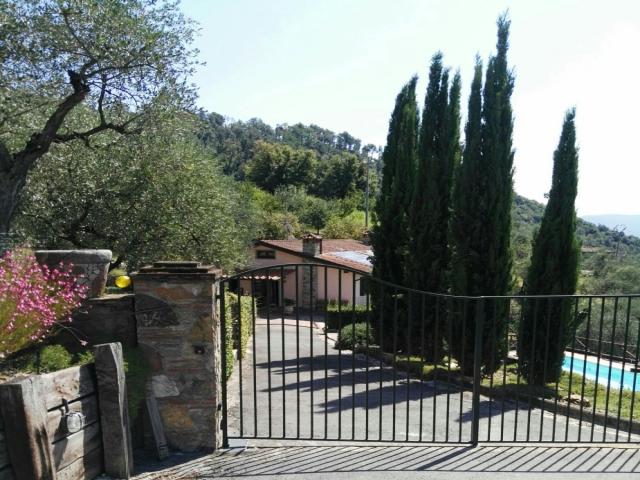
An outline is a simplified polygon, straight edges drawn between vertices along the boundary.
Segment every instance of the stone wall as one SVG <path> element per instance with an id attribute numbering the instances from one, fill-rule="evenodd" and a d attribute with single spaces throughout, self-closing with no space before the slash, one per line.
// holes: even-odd
<path id="1" fill-rule="evenodd" d="M 220 271 L 192 262 L 156 262 L 153 267 L 146 267 L 133 275 L 138 339 L 139 345 L 143 350 L 152 370 L 151 384 L 153 393 L 156 397 L 167 441 L 171 448 L 183 451 L 218 448 L 221 444 L 219 403 L 221 402 L 220 379 L 220 331 L 215 312 L 216 279 Z"/>
<path id="2" fill-rule="evenodd" d="M 137 346 L 136 321 L 134 311 L 134 294 L 112 294 L 101 297 L 89 299 L 84 306 L 74 313 L 72 322 L 68 323 L 58 334 L 54 343 L 60 343 L 71 352 L 75 352 L 83 348 L 79 340 L 86 341 L 90 346 L 104 343 L 117 342 L 121 343 L 124 348 L 131 348 Z"/>

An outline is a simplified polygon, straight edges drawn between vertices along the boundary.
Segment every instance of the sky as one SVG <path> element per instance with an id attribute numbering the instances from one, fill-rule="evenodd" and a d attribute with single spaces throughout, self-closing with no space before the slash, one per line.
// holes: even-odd
<path id="1" fill-rule="evenodd" d="M 203 64 L 192 79 L 199 88 L 199 106 L 238 120 L 259 118 L 270 124 L 314 124 L 338 132 L 346 131 L 367 143 L 385 146 L 390 113 L 397 93 L 413 74 L 419 74 L 418 89 L 422 104 L 430 59 L 437 50 L 444 54 L 444 63 L 462 75 L 464 115 L 476 53 L 485 61 L 495 50 L 497 17 L 508 8 L 511 23 L 509 62 L 517 77 L 512 101 L 514 113 L 515 192 L 541 202 L 550 188 L 553 156 L 566 110 L 575 105 L 578 143 L 580 150 L 578 214 L 639 214 L 640 151 L 635 144 L 640 134 L 640 0 L 213 0 L 182 0 L 182 10 L 201 25 L 196 43 Z"/>

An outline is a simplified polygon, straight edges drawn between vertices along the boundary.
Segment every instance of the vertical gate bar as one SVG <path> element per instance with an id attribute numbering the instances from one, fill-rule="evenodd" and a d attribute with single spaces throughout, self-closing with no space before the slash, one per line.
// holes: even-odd
<path id="1" fill-rule="evenodd" d="M 370 345 L 369 338 L 371 331 L 371 311 L 370 292 L 371 284 L 368 277 L 361 276 L 360 282 L 366 281 L 368 283 L 364 284 L 366 297 L 366 317 L 365 350 L 366 364 L 365 369 L 365 440 L 369 440 L 369 360 L 370 362 L 369 353 Z"/>
<path id="2" fill-rule="evenodd" d="M 296 324 L 296 439 L 300 439 L 300 308 L 299 285 L 299 266 L 295 264 L 295 308 L 296 316 L 295 320 Z"/>
<path id="3" fill-rule="evenodd" d="M 478 298 L 476 307 L 475 320 L 474 345 L 474 362 L 473 366 L 474 372 L 472 405 L 473 420 L 472 421 L 471 440 L 473 446 L 477 446 L 479 441 L 480 402 L 481 367 L 482 357 L 482 342 L 484 323 L 484 298 Z"/>
<path id="4" fill-rule="evenodd" d="M 446 410 L 446 419 L 445 442 L 449 442 L 450 418 L 450 407 L 451 385 L 452 384 L 451 377 L 451 363 L 452 359 L 451 352 L 448 352 L 447 373 L 447 387 Z M 451 317 L 452 319 L 451 311 L 452 309 L 451 304 L 452 302 L 451 297 L 447 297 L 446 300 L 447 307 L 445 307 L 444 318 L 447 328 L 447 340 L 449 346 L 452 342 L 452 326 Z"/>
<path id="5" fill-rule="evenodd" d="M 631 297 L 627 297 L 627 313 L 626 315 L 622 356 L 623 359 L 622 364 L 622 373 L 620 381 L 620 386 L 618 400 L 618 404 L 616 428 L 615 442 L 618 442 L 619 436 L 621 416 L 621 412 L 622 402 L 624 387 L 624 380 L 626 361 L 627 356 L 628 338 L 630 318 L 631 306 Z"/>
<path id="6" fill-rule="evenodd" d="M 504 440 L 505 408 L 506 392 L 507 365 L 508 361 L 509 349 L 509 337 L 511 314 L 511 298 L 506 299 L 507 305 L 507 327 L 505 330 L 505 351 L 503 361 L 502 397 L 501 402 L 501 422 L 500 441 L 503 442 Z"/>
<path id="7" fill-rule="evenodd" d="M 464 365 L 465 347 L 461 348 L 461 355 L 460 362 L 458 367 L 460 379 L 460 391 L 459 410 L 460 418 L 462 418 L 463 412 L 464 383 L 464 376 L 460 365 Z M 466 344 L 466 334 L 467 312 L 469 306 L 468 299 L 464 299 L 463 304 L 461 338 L 461 343 L 464 347 Z M 462 428 L 463 422 L 459 421 L 458 441 L 462 443 Z M 450 344 L 449 349 L 449 354 L 452 355 L 452 347 Z"/>
<path id="8" fill-rule="evenodd" d="M 629 419 L 629 426 L 627 442 L 631 442 L 631 437 L 633 426 L 634 412 L 636 385 L 638 373 L 638 369 L 636 368 L 633 373 L 633 379 L 630 410 Z M 638 366 L 640 358 L 640 321 L 637 327 L 637 339 L 636 344 L 634 364 Z"/>
<path id="9" fill-rule="evenodd" d="M 379 346 L 380 350 L 379 373 L 379 420 L 378 424 L 379 428 L 378 437 L 378 441 L 382 440 L 382 429 L 383 407 L 383 365 L 382 361 L 384 349 L 383 347 L 384 343 L 384 332 L 383 328 L 384 318 L 384 284 L 379 283 L 380 293 L 379 332 Z"/>
<path id="10" fill-rule="evenodd" d="M 309 276 L 311 284 L 310 288 L 309 301 L 310 308 L 309 317 L 309 331 L 310 353 L 309 365 L 310 373 L 310 438 L 314 439 L 314 392 L 315 388 L 314 377 L 314 365 L 315 359 L 313 349 L 314 317 L 314 288 L 317 288 L 317 280 L 314 287 L 314 278 L 313 265 L 309 264 Z M 317 299 L 318 292 L 315 292 Z"/>
<path id="11" fill-rule="evenodd" d="M 598 341 L 598 345 L 597 360 L 595 378 L 595 387 L 593 408 L 592 412 L 591 421 L 591 425 L 590 442 L 594 441 L 595 416 L 596 414 L 597 400 L 599 388 L 599 384 L 598 382 L 602 349 L 602 340 L 604 320 L 605 304 L 605 297 L 602 297 L 601 307 L 600 312 L 600 321 Z M 585 356 L 585 364 L 587 360 Z"/>
<path id="12" fill-rule="evenodd" d="M 432 429 L 432 442 L 436 441 L 437 402 L 438 386 L 438 344 L 437 340 L 439 337 L 440 311 L 440 296 L 434 297 L 435 303 L 435 312 L 434 333 L 432 338 L 434 339 L 433 346 L 433 367 L 434 365 L 433 374 L 433 396 Z"/>
<path id="13" fill-rule="evenodd" d="M 221 331 L 220 335 L 222 356 L 221 360 L 222 392 L 222 426 L 223 448 L 228 448 L 229 444 L 228 437 L 228 420 L 227 397 L 227 338 L 226 321 L 225 296 L 224 281 L 220 283 L 219 297 L 220 303 L 220 315 Z"/>
<path id="14" fill-rule="evenodd" d="M 493 413 L 494 391 L 493 393 L 496 348 L 496 340 L 497 335 L 496 330 L 497 316 L 496 314 L 498 306 L 498 299 L 492 299 L 493 308 L 491 309 L 492 317 L 488 320 L 491 322 L 490 333 L 490 360 L 489 369 L 490 373 L 489 380 L 489 396 L 487 436 L 487 442 L 491 441 L 492 419 Z"/>
<path id="15" fill-rule="evenodd" d="M 530 383 L 532 369 L 535 369 L 535 351 L 537 328 L 539 304 L 539 298 L 533 298 L 534 308 L 532 336 L 531 359 L 526 380 L 527 381 L 528 397 L 527 429 L 526 437 L 526 441 L 530 442 L 531 417 L 533 397 L 531 386 L 531 381 Z"/>
<path id="16" fill-rule="evenodd" d="M 352 340 L 353 344 L 352 349 L 352 360 L 351 364 L 352 372 L 352 394 L 351 433 L 352 431 L 351 439 L 355 441 L 355 408 L 356 394 L 355 390 L 356 380 L 355 362 L 356 352 L 356 347 L 357 343 L 355 326 L 356 314 L 356 274 L 351 271 L 352 283 Z"/>
<path id="17" fill-rule="evenodd" d="M 272 439 L 272 383 L 271 360 L 271 290 L 272 285 L 268 279 L 271 270 L 267 270 L 266 305 L 267 335 L 267 376 L 268 423 L 268 437 Z"/>
<path id="18" fill-rule="evenodd" d="M 605 416 L 603 430 L 603 443 L 606 439 L 606 435 L 608 415 L 610 401 L 611 379 L 612 375 L 613 359 L 615 343 L 615 338 L 618 310 L 619 298 L 617 295 L 614 299 L 614 313 L 612 325 L 611 340 L 611 346 L 609 354 L 609 369 L 608 373 L 606 394 L 605 411 Z"/>
<path id="19" fill-rule="evenodd" d="M 518 353 L 518 364 L 516 372 L 516 390 L 517 392 L 515 402 L 516 402 L 515 407 L 514 434 L 513 439 L 514 443 L 517 439 L 518 421 L 519 414 L 520 392 L 521 368 L 522 362 Z M 521 325 L 524 320 L 524 313 L 527 306 L 527 298 L 522 298 L 520 312 L 519 324 Z"/>
<path id="20" fill-rule="evenodd" d="M 412 308 L 413 300 L 411 291 L 407 291 L 408 300 L 407 305 L 407 321 L 406 344 L 406 348 L 405 353 L 407 357 L 407 370 L 406 401 L 406 411 L 405 440 L 409 442 L 410 412 L 410 389 L 411 383 L 410 379 L 411 359 L 412 350 L 411 345 L 412 338 L 411 333 L 411 326 L 413 322 L 413 310 Z"/>
<path id="21" fill-rule="evenodd" d="M 238 344 L 237 348 L 238 356 L 239 391 L 239 404 L 240 416 L 239 420 L 240 432 L 240 437 L 244 437 L 244 419 L 243 396 L 243 369 L 242 358 L 244 354 L 242 342 L 242 307 L 241 303 L 242 297 L 242 288 L 239 287 L 240 281 L 238 280 L 237 306 L 238 310 L 238 327 L 233 329 Z"/>
<path id="22" fill-rule="evenodd" d="M 252 272 L 250 281 L 251 283 L 251 301 L 252 323 L 252 336 L 253 334 L 252 344 L 253 362 L 252 360 L 253 378 L 253 382 L 254 424 L 254 437 L 258 437 L 257 410 L 258 410 L 257 393 L 257 379 L 256 362 L 257 358 L 256 349 L 256 327 L 255 282 L 254 274 Z"/>
<path id="23" fill-rule="evenodd" d="M 546 388 L 547 384 L 546 380 L 547 370 L 548 355 L 550 339 L 550 320 L 552 308 L 551 307 L 553 302 L 553 298 L 547 298 L 547 312 L 545 324 L 545 332 L 544 336 L 545 340 L 545 348 L 543 360 L 543 393 Z M 539 441 L 542 441 L 544 420 L 545 401 L 544 393 L 540 403 L 541 405 L 540 420 Z"/>
<path id="24" fill-rule="evenodd" d="M 565 423 L 565 432 L 564 441 L 568 443 L 568 438 L 570 411 L 570 407 L 571 403 L 569 400 L 572 394 L 573 372 L 575 352 L 575 345 L 577 333 L 577 327 L 573 329 L 571 348 L 571 355 L 569 371 L 569 376 L 567 396 L 567 411 Z M 575 302 L 574 321 L 577 326 L 578 312 L 579 298 L 576 298 Z"/>
<path id="25" fill-rule="evenodd" d="M 284 267 L 280 266 L 281 274 L 281 288 L 279 293 L 281 310 L 281 343 L 282 361 L 281 365 L 282 371 L 282 426 L 283 429 L 282 438 L 286 438 L 286 365 L 285 360 L 286 356 L 285 347 L 285 313 L 284 290 Z"/>
<path id="26" fill-rule="evenodd" d="M 423 398 L 424 383 L 425 351 L 425 320 L 426 298 L 426 294 L 421 292 L 421 341 L 421 353 L 420 376 L 420 381 L 419 422 L 419 441 L 422 442 L 423 436 Z"/>
<path id="27" fill-rule="evenodd" d="M 397 373 L 397 356 L 398 316 L 398 292 L 397 288 L 394 288 L 394 304 L 393 327 L 393 373 L 392 406 L 392 441 L 395 441 L 396 437 L 396 395 Z"/>
<path id="28" fill-rule="evenodd" d="M 591 326 L 592 309 L 593 297 L 590 296 L 588 301 L 586 334 L 585 357 L 583 363 L 582 375 L 581 384 L 580 407 L 579 420 L 578 437 L 577 441 L 580 442 L 582 435 L 582 428 L 584 405 L 584 399 L 586 379 L 586 367 L 587 365 L 586 356 L 589 351 L 590 340 L 591 330 L 590 332 Z"/>
<path id="29" fill-rule="evenodd" d="M 341 347 L 338 351 L 338 439 L 342 439 L 342 350 Z M 343 275 L 342 269 L 338 268 L 338 340 L 342 331 L 342 273 Z"/>
<path id="30" fill-rule="evenodd" d="M 328 304 L 329 300 L 328 285 L 328 268 L 325 264 L 324 271 L 324 290 L 325 294 L 324 313 L 324 325 L 325 329 L 324 348 L 324 426 L 324 440 L 328 439 Z"/>
<path id="31" fill-rule="evenodd" d="M 565 356 L 566 348 L 564 341 L 564 322 L 561 322 L 559 329 L 559 338 L 560 340 L 557 344 L 559 350 L 556 354 L 557 358 L 561 358 L 560 371 L 556 379 L 554 391 L 554 408 L 552 426 L 552 442 L 555 442 L 558 404 L 559 390 L 559 385 L 560 379 L 563 373 L 563 368 Z M 573 316 L 574 322 L 577 318 L 577 314 L 578 298 L 574 298 L 574 309 Z M 568 299 L 560 299 L 561 308 L 564 308 L 564 302 L 568 302 Z"/>

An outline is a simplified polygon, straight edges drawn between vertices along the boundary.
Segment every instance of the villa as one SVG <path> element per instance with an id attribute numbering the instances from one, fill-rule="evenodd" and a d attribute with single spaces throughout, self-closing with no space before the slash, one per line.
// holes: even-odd
<path id="1" fill-rule="evenodd" d="M 353 304 L 366 304 L 366 282 L 362 279 L 372 272 L 371 258 L 372 254 L 371 247 L 363 242 L 351 239 L 323 239 L 320 235 L 306 234 L 300 239 L 278 240 L 256 240 L 252 248 L 253 268 L 261 268 L 273 265 L 274 269 L 266 275 L 264 271 L 252 278 L 249 273 L 240 280 L 240 286 L 246 294 L 251 294 L 251 279 L 253 281 L 255 296 L 266 299 L 270 305 L 281 306 L 283 301 L 290 304 L 295 303 L 297 289 L 299 305 L 308 306 L 310 297 L 319 302 L 332 301 Z M 314 285 L 310 292 L 308 285 Z M 309 267 L 310 264 L 323 266 Z"/>

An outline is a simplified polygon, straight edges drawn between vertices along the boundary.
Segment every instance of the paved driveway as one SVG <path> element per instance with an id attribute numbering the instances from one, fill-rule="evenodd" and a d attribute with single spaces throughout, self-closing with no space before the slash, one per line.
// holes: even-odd
<path id="1" fill-rule="evenodd" d="M 283 328 L 279 323 L 258 322 L 255 339 L 242 363 L 242 390 L 238 364 L 229 383 L 230 435 L 240 434 L 240 397 L 243 414 L 242 428 L 245 436 L 257 435 L 286 436 L 288 440 L 231 439 L 231 448 L 211 455 L 177 454 L 162 462 L 137 460 L 138 480 L 234 479 L 313 480 L 465 479 L 614 479 L 640 479 L 640 449 L 638 444 L 611 445 L 523 444 L 482 444 L 476 448 L 452 444 L 360 443 L 331 441 L 323 438 L 387 440 L 406 440 L 443 441 L 448 437 L 453 441 L 470 441 L 471 395 L 453 384 L 420 382 L 347 351 L 339 352 L 333 349 L 333 342 L 327 341 L 319 328 L 311 328 L 311 323 L 288 320 Z M 482 397 L 481 402 L 480 440 L 499 440 L 502 432 L 505 440 L 512 440 L 517 425 L 516 440 L 525 441 L 528 429 L 530 440 L 550 440 L 554 433 L 554 415 L 536 408 Z M 557 415 L 555 425 L 555 436 L 575 441 L 580 431 L 583 439 L 590 438 L 593 425 Z M 594 440 L 615 439 L 615 430 L 593 426 Z"/>
<path id="2" fill-rule="evenodd" d="M 471 442 L 472 400 L 471 392 L 452 381 L 420 382 L 364 356 L 334 349 L 332 341 L 325 338 L 319 325 L 306 321 L 286 320 L 283 326 L 279 320 L 267 321 L 261 318 L 257 322 L 255 338 L 242 362 L 242 379 L 237 365 L 229 385 L 229 435 L 233 437 L 260 437 L 322 440 L 326 439 L 445 442 Z M 582 422 L 563 416 L 561 405 L 556 415 L 525 403 L 480 397 L 480 441 L 562 441 L 593 440 L 597 442 L 620 440 L 640 441 L 626 432 L 589 423 L 588 409 Z"/>
<path id="3" fill-rule="evenodd" d="M 477 448 L 454 446 L 407 446 L 403 445 L 381 446 L 355 446 L 343 444 L 339 446 L 302 446 L 294 447 L 233 449 L 205 456 L 182 455 L 167 460 L 161 470 L 140 475 L 135 480 L 224 479 L 296 480 L 411 479 L 433 480 L 516 479 L 609 479 L 621 480 L 640 478 L 640 450 L 636 448 L 617 448 L 598 446 L 481 446 Z"/>

